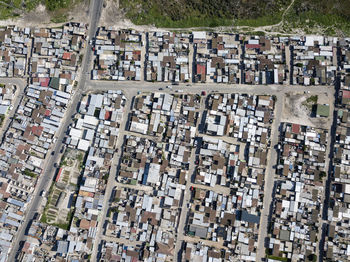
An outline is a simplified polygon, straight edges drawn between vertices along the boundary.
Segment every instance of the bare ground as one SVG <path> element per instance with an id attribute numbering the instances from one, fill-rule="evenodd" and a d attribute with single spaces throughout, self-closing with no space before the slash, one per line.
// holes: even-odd
<path id="1" fill-rule="evenodd" d="M 282 115 L 282 122 L 288 122 L 300 124 L 302 125 L 315 127 L 320 128 L 328 129 L 331 123 L 331 118 L 319 117 L 320 118 L 315 117 L 311 117 L 311 111 L 308 107 L 306 101 L 312 94 L 303 94 L 287 93 L 284 100 L 284 109 Z M 333 105 L 332 98 L 327 93 L 318 94 L 318 104 L 330 104 L 330 113 L 333 109 Z"/>
<path id="2" fill-rule="evenodd" d="M 50 22 L 54 14 L 46 10 L 45 6 L 41 4 L 34 10 L 29 12 L 25 12 L 19 17 L 14 19 L 0 20 L 0 26 L 15 25 L 22 27 L 55 27 L 60 26 L 68 22 L 75 22 L 88 23 L 89 1 L 81 1 L 72 8 L 74 9 L 69 10 L 67 14 L 67 21 L 63 23 L 56 23 Z"/>

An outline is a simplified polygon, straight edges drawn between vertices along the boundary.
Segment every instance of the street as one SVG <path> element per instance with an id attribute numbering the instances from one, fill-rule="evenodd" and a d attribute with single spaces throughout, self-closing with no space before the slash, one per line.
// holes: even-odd
<path id="1" fill-rule="evenodd" d="M 20 248 L 20 242 L 24 240 L 26 231 L 34 216 L 39 210 L 43 200 L 39 193 L 44 190 L 48 191 L 56 172 L 55 164 L 59 162 L 61 157 L 60 150 L 63 145 L 63 140 L 74 115 L 83 95 L 92 92 L 100 92 L 110 90 L 122 90 L 127 99 L 122 122 L 117 141 L 117 148 L 121 149 L 124 141 L 124 136 L 130 134 L 142 137 L 143 135 L 131 133 L 127 129 L 127 123 L 133 97 L 139 92 L 188 93 L 200 94 L 203 90 L 209 93 L 241 93 L 261 95 L 272 95 L 276 97 L 274 120 L 271 129 L 271 143 L 267 158 L 268 162 L 266 166 L 263 207 L 260 218 L 259 232 L 256 261 L 261 261 L 265 256 L 265 242 L 267 235 L 269 214 L 272 201 L 273 188 L 276 171 L 274 167 L 277 162 L 278 153 L 275 149 L 279 138 L 279 129 L 282 119 L 282 114 L 284 106 L 284 98 L 287 93 L 300 93 L 309 92 L 313 94 L 327 93 L 333 97 L 335 88 L 326 86 L 317 86 L 263 85 L 259 86 L 253 85 L 231 85 L 211 83 L 181 84 L 165 88 L 169 83 L 137 81 L 120 82 L 106 81 L 90 81 L 91 64 L 93 56 L 91 44 L 87 43 L 83 51 L 84 55 L 78 77 L 78 86 L 68 106 L 59 129 L 56 134 L 56 142 L 46 155 L 42 173 L 38 180 L 31 200 L 28 204 L 25 218 L 14 239 L 12 248 L 8 257 L 8 261 L 14 261 Z M 98 219 L 97 231 L 93 243 L 91 261 L 98 261 L 98 250 L 101 240 L 111 240 L 103 235 L 104 227 L 108 210 L 110 206 L 109 200 L 114 186 L 120 186 L 115 180 L 120 160 L 122 150 L 113 156 L 110 174 L 104 194 L 103 207 Z M 191 199 L 190 188 L 195 185 L 190 181 L 195 169 L 195 147 L 191 153 L 190 163 L 180 210 L 180 215 L 177 227 L 177 237 L 175 245 L 175 260 L 180 262 L 182 242 L 189 239 L 185 234 L 185 228 L 188 215 L 188 205 Z M 25 79 L 10 79 L 2 78 L 0 82 L 8 84 L 14 84 L 19 88 L 17 96 L 13 103 L 13 108 L 0 131 L 1 138 L 8 128 L 19 104 L 23 96 L 26 83 Z M 88 39 L 93 39 L 97 29 L 103 2 L 98 0 L 92 0 L 90 4 L 90 21 L 88 35 Z M 200 117 L 197 121 L 196 130 L 196 136 L 205 136 L 198 133 L 198 127 L 205 108 L 204 97 L 199 108 Z M 227 188 L 215 187 L 214 191 L 223 191 Z M 194 186 L 211 189 L 210 187 L 199 185 Z M 210 241 L 206 241 L 212 245 L 220 245 Z M 143 136 L 152 139 L 156 137 Z"/>
<path id="2" fill-rule="evenodd" d="M 274 182 L 275 168 L 277 161 L 278 152 L 273 148 L 278 144 L 279 134 L 279 127 L 281 123 L 283 110 L 284 98 L 287 93 L 299 93 L 310 92 L 310 94 L 317 94 L 326 93 L 332 96 L 335 89 L 325 86 L 312 87 L 300 86 L 282 86 L 278 85 L 264 86 L 239 85 L 233 86 L 208 83 L 204 84 L 196 84 L 189 86 L 182 84 L 175 86 L 170 89 L 165 88 L 166 83 L 130 82 L 90 81 L 88 83 L 87 90 L 96 92 L 101 91 L 105 91 L 110 89 L 121 90 L 129 99 L 140 91 L 145 92 L 177 93 L 181 90 L 186 90 L 186 93 L 195 93 L 199 94 L 204 90 L 208 93 L 214 92 L 227 93 L 244 93 L 262 95 L 268 94 L 276 96 L 275 111 L 275 116 L 271 129 L 271 143 L 268 155 L 268 162 L 265 173 L 264 202 L 260 220 L 257 257 L 257 261 L 261 261 L 265 256 L 265 240 L 267 236 L 268 220 L 272 198 L 272 194 Z M 189 171 L 187 178 L 186 188 L 184 193 L 179 222 L 177 228 L 177 240 L 175 246 L 175 261 L 180 261 L 181 249 L 182 241 L 187 239 L 184 232 L 188 211 L 187 206 L 190 200 L 190 187 L 194 185 L 190 180 L 195 168 L 195 150 L 192 150 Z M 123 130 L 118 138 L 118 145 L 124 140 L 123 135 L 130 132 Z M 103 226 L 106 216 L 107 208 L 104 208 L 100 225 Z M 96 238 L 94 248 L 100 241 L 102 232 L 99 230 Z M 204 109 L 205 110 L 203 100 L 199 112 L 202 117 Z M 110 197 L 110 190 L 106 190 L 105 202 Z M 197 126 L 196 136 L 204 136 L 198 133 L 198 123 Z M 115 172 L 112 172 L 113 176 L 109 176 L 114 178 Z M 139 134 L 133 134 L 137 136 L 143 136 Z M 126 111 L 125 116 L 130 113 Z M 164 90 L 159 91 L 160 87 Z M 111 188 L 112 184 L 107 187 Z"/>
<path id="3" fill-rule="evenodd" d="M 82 71 L 80 75 L 80 79 L 78 81 L 78 86 L 70 104 L 69 104 L 61 125 L 56 135 L 57 140 L 53 147 L 48 152 L 46 156 L 42 174 L 39 178 L 32 199 L 28 205 L 25 218 L 13 242 L 11 250 L 8 257 L 8 261 L 15 261 L 16 255 L 20 247 L 20 242 L 24 240 L 25 233 L 35 213 L 39 208 L 42 202 L 40 194 L 41 190 L 48 190 L 55 174 L 56 169 L 53 165 L 58 162 L 60 157 L 59 152 L 63 144 L 63 139 L 65 135 L 66 131 L 72 120 L 71 116 L 76 112 L 76 109 L 81 98 L 86 82 L 86 72 L 89 72 L 89 68 L 92 52 L 90 45 L 86 45 L 84 52 L 85 54 L 81 65 Z M 91 21 L 88 34 L 90 39 L 94 36 L 97 29 L 98 22 L 101 8 L 102 8 L 102 1 L 94 0 L 89 4 L 91 5 L 90 10 L 94 10 L 90 15 Z M 53 155 L 50 154 L 54 151 Z"/>

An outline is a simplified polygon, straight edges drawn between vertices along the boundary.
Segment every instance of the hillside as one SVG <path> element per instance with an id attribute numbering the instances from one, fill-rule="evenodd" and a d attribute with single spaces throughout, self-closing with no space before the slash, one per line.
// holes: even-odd
<path id="1" fill-rule="evenodd" d="M 31 12 L 35 12 L 35 9 L 40 5 L 46 8 L 48 14 L 51 18 L 52 22 L 59 22 L 57 23 L 64 22 L 67 18 L 67 12 L 77 5 L 86 0 L 0 0 L 0 19 L 2 20 L 14 18 L 19 17 L 26 15 Z"/>
<path id="2" fill-rule="evenodd" d="M 281 18 L 283 10 L 289 5 L 291 0 L 211 0 L 120 0 L 120 8 L 124 9 L 127 17 L 131 19 L 136 24 L 154 24 L 158 27 L 185 27 L 204 26 L 208 27 L 223 26 L 228 26 L 232 25 L 233 20 L 236 19 L 238 24 L 250 23 L 253 19 L 257 18 L 262 25 L 272 24 L 278 22 Z"/>
<path id="3" fill-rule="evenodd" d="M 293 29 L 301 29 L 308 34 L 316 31 L 319 33 L 335 34 L 350 33 L 350 1 L 348 0 L 279 0 L 275 1 L 271 0 L 120 0 L 120 7 L 124 12 L 126 17 L 130 19 L 136 25 L 152 24 L 158 27 L 176 28 L 197 27 L 240 26 L 259 27 L 271 25 L 276 26 L 270 30 L 287 33 L 293 31 Z"/>

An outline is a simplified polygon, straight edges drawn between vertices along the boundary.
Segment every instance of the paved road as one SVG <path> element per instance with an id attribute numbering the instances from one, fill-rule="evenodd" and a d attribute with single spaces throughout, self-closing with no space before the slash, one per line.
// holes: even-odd
<path id="1" fill-rule="evenodd" d="M 331 96 L 334 89 L 332 87 L 324 86 L 315 86 L 311 87 L 295 85 L 266 85 L 262 86 L 252 85 L 231 85 L 211 83 L 198 83 L 189 85 L 185 84 L 173 85 L 171 90 L 166 88 L 170 83 L 161 83 L 155 82 L 155 83 L 140 81 L 129 81 L 125 82 L 107 81 L 94 81 L 90 80 L 87 84 L 88 91 L 104 91 L 112 89 L 117 90 L 122 90 L 127 95 L 134 94 L 139 91 L 146 92 L 155 92 L 162 88 L 162 92 L 174 93 L 179 90 L 188 93 L 198 93 L 205 91 L 208 93 L 212 91 L 232 93 L 233 92 L 241 93 L 258 94 L 279 95 L 280 93 L 284 94 L 290 92 L 304 92 L 309 91 L 312 93 L 321 93 L 328 92 Z"/>
<path id="2" fill-rule="evenodd" d="M 285 86 L 277 85 L 263 86 L 241 85 L 222 85 L 213 83 L 199 84 L 192 84 L 190 87 L 185 84 L 181 84 L 177 86 L 172 86 L 172 89 L 164 88 L 169 84 L 163 83 L 133 82 L 134 81 L 122 82 L 100 81 L 89 81 L 87 88 L 91 91 L 105 91 L 110 89 L 121 90 L 128 96 L 134 96 L 138 91 L 147 92 L 155 92 L 162 88 L 162 92 L 173 93 L 182 90 L 187 93 L 201 93 L 204 89 L 207 93 L 214 92 L 231 92 L 246 93 L 262 95 L 264 94 L 275 95 L 277 99 L 275 107 L 275 119 L 272 125 L 271 136 L 271 148 L 268 157 L 269 160 L 266 169 L 264 193 L 264 204 L 261 216 L 258 243 L 257 261 L 260 261 L 265 255 L 265 240 L 267 236 L 268 216 L 272 199 L 272 193 L 274 181 L 274 177 L 275 171 L 273 167 L 277 161 L 277 152 L 273 147 L 278 143 L 279 129 L 281 121 L 283 109 L 284 97 L 286 93 L 294 92 L 316 94 L 324 93 L 333 94 L 334 90 L 332 87 L 324 86 L 311 87 L 301 86 Z M 184 235 L 184 228 L 187 216 L 187 204 L 190 200 L 190 196 L 189 189 L 192 184 L 189 180 L 186 185 L 186 188 L 182 205 L 178 228 L 178 238 L 175 247 L 175 261 L 181 261 L 180 253 L 182 241 L 186 239 Z M 192 175 L 193 169 L 190 164 L 189 178 Z M 194 152 L 191 153 L 191 163 L 194 162 Z M 202 116 L 203 107 L 201 107 L 200 111 Z"/>
<path id="3" fill-rule="evenodd" d="M 181 261 L 182 257 L 180 252 L 184 238 L 185 234 L 185 226 L 188 215 L 188 211 L 189 211 L 188 207 L 187 207 L 191 199 L 191 193 L 190 189 L 192 185 L 191 180 L 193 173 L 194 175 L 196 165 L 195 164 L 195 153 L 196 149 L 194 146 L 191 151 L 191 154 L 189 162 L 189 169 L 187 175 L 184 193 L 183 197 L 182 204 L 180 211 L 180 215 L 177 228 L 177 239 L 175 245 L 175 251 L 174 257 L 175 257 L 174 261 Z M 205 100 L 201 98 L 200 109 L 195 111 L 200 112 L 200 116 L 197 120 L 196 127 L 196 136 L 198 136 L 198 127 L 201 122 L 201 118 L 202 118 L 205 105 Z"/>
<path id="4" fill-rule="evenodd" d="M 78 87 L 69 105 L 59 130 L 56 134 L 57 140 L 53 147 L 48 151 L 43 168 L 43 174 L 39 177 L 36 188 L 32 196 L 32 199 L 27 207 L 27 211 L 23 223 L 15 237 L 12 248 L 8 257 L 8 261 L 15 261 L 16 254 L 19 252 L 20 242 L 24 240 L 25 233 L 35 213 L 40 207 L 42 203 L 42 199 L 40 195 L 40 192 L 49 188 L 55 174 L 56 169 L 53 164 L 60 160 L 60 154 L 59 152 L 63 144 L 63 140 L 66 131 L 72 120 L 71 116 L 75 113 L 79 102 L 81 99 L 82 95 L 87 79 L 87 75 L 91 61 L 92 53 L 90 45 L 86 45 L 84 57 L 82 63 L 82 69 L 80 77 L 78 77 Z M 90 10 L 94 10 L 90 14 L 91 23 L 90 23 L 88 35 L 90 39 L 95 35 L 103 1 L 93 0 L 90 4 Z"/>
<path id="5" fill-rule="evenodd" d="M 116 148 L 120 150 L 114 154 L 111 165 L 110 174 L 108 178 L 107 184 L 104 195 L 104 200 L 100 216 L 99 222 L 97 226 L 96 236 L 94 240 L 92 254 L 91 261 L 97 261 L 98 247 L 101 241 L 102 230 L 106 219 L 107 213 L 109 206 L 109 202 L 111 195 L 113 189 L 116 181 L 115 180 L 116 177 L 118 164 L 122 153 L 121 149 L 123 144 L 126 127 L 128 118 L 126 113 L 129 112 L 131 104 L 131 98 L 128 98 L 125 107 L 122 122 L 120 126 L 120 129 L 117 140 Z"/>
<path id="6" fill-rule="evenodd" d="M 281 123 L 281 119 L 283 110 L 284 95 L 280 94 L 277 98 L 275 106 L 275 118 L 272 125 L 271 130 L 271 145 L 268 154 L 268 161 L 267 166 L 265 172 L 265 182 L 264 191 L 263 208 L 261 214 L 259 227 L 259 231 L 257 251 L 257 257 L 256 261 L 261 261 L 265 256 L 265 240 L 267 236 L 268 224 L 268 217 L 272 200 L 272 194 L 274 182 L 274 176 L 276 172 L 275 168 L 272 166 L 275 166 L 277 162 L 277 158 L 278 154 L 275 147 L 278 143 L 279 137 L 279 127 Z"/>
<path id="7" fill-rule="evenodd" d="M 92 54 L 91 47 L 87 44 L 86 52 L 83 61 L 81 76 L 79 81 L 78 88 L 75 94 L 62 122 L 63 124 L 57 134 L 58 138 L 54 148 L 49 151 L 43 170 L 43 175 L 39 177 L 38 185 L 33 195 L 33 198 L 28 207 L 28 211 L 24 222 L 14 240 L 14 247 L 9 256 L 9 261 L 14 261 L 15 254 L 19 248 L 19 243 L 24 237 L 25 232 L 31 220 L 41 204 L 41 199 L 39 194 L 43 189 L 47 190 L 53 178 L 55 171 L 53 164 L 59 160 L 59 153 L 65 133 L 71 122 L 71 117 L 76 111 L 77 106 L 81 98 L 83 92 L 92 91 L 103 91 L 111 89 L 118 89 L 123 91 L 128 98 L 128 102 L 138 91 L 151 92 L 155 92 L 160 88 L 165 88 L 166 83 L 131 82 L 117 82 L 91 81 L 87 80 L 87 73 L 89 72 Z M 163 92 L 174 92 L 177 90 L 185 90 L 190 93 L 199 93 L 203 90 L 209 92 L 213 91 L 224 92 L 235 92 L 261 94 L 270 94 L 280 97 L 287 92 L 294 91 L 300 92 L 311 91 L 312 93 L 325 92 L 330 92 L 332 89 L 328 87 L 282 86 L 274 85 L 270 86 L 228 85 L 220 85 L 213 83 L 209 84 L 197 84 L 189 86 L 182 84 L 178 86 L 174 86 L 172 90 L 168 89 L 164 89 Z M 108 200 L 113 186 L 113 182 L 108 181 L 104 209 L 101 215 L 101 221 L 99 224 L 98 233 L 95 242 L 93 255 L 96 256 L 98 244 L 100 241 L 102 227 L 106 217 Z M 99 12 L 95 11 L 102 7 L 102 2 L 96 0 L 91 3 L 94 6 L 92 16 L 92 21 L 89 33 L 90 40 L 95 33 Z M 267 173 L 269 176 L 265 180 L 273 180 L 273 175 L 269 175 L 271 173 Z M 122 142 L 123 133 L 121 133 L 119 139 Z M 110 176 L 109 180 L 113 180 L 114 176 Z M 277 110 L 279 114 L 283 110 Z M 179 227 L 183 227 L 183 221 Z M 179 245 L 176 245 L 176 249 L 178 250 Z M 119 160 L 120 155 L 115 159 Z M 281 103 L 283 99 L 278 99 Z M 270 161 L 271 165 L 275 161 Z M 274 158 L 272 153 L 271 160 Z M 185 217 L 180 219 L 184 221 Z M 53 150 L 54 154 L 50 155 Z"/>

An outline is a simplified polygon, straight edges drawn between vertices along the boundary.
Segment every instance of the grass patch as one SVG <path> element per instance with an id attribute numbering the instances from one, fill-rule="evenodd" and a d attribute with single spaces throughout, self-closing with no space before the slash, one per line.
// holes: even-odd
<path id="1" fill-rule="evenodd" d="M 63 23 L 67 21 L 68 19 L 67 15 L 66 14 L 62 14 L 60 15 L 56 15 L 51 18 L 51 22 L 56 23 Z"/>
<path id="2" fill-rule="evenodd" d="M 33 178 L 37 177 L 37 174 L 33 172 L 28 169 L 25 169 L 22 173 L 22 174 Z"/>
<path id="3" fill-rule="evenodd" d="M 0 127 L 2 127 L 5 117 L 5 115 L 0 115 Z"/>
<path id="4" fill-rule="evenodd" d="M 288 258 L 284 257 L 280 257 L 271 255 L 267 255 L 268 260 L 269 259 L 278 260 L 279 261 L 288 262 Z"/>
<path id="5" fill-rule="evenodd" d="M 260 17 L 249 19 L 238 19 L 235 23 L 236 26 L 245 26 L 256 27 L 263 26 L 272 25 L 276 24 L 280 22 L 282 18 L 282 12 L 281 12 L 277 14 L 268 15 Z"/>
<path id="6" fill-rule="evenodd" d="M 287 31 L 291 28 L 299 28 L 304 30 L 308 34 L 314 34 L 319 31 L 327 35 L 339 35 L 339 33 L 348 34 L 350 33 L 350 1 L 334 0 L 335 1 L 319 0 L 296 0 L 293 5 L 289 10 L 285 17 L 286 26 L 285 31 Z"/>
<path id="7" fill-rule="evenodd" d="M 265 36 L 265 32 L 261 31 L 247 31 L 249 32 L 244 32 L 245 35 L 262 36 Z"/>
<path id="8" fill-rule="evenodd" d="M 310 96 L 310 97 L 306 99 L 306 102 L 309 104 L 317 104 L 318 98 L 318 96 L 316 95 L 312 95 L 314 96 Z"/>
<path id="9" fill-rule="evenodd" d="M 131 19 L 136 25 L 147 24 L 153 24 L 158 27 L 173 28 L 208 27 L 239 25 L 257 26 L 274 24 L 280 22 L 283 10 L 287 7 L 291 0 L 261 1 L 254 0 L 250 1 L 242 1 L 234 0 L 230 1 L 222 0 L 203 1 L 191 0 L 170 0 L 166 1 L 158 0 L 151 0 L 147 1 L 139 0 L 120 0 L 120 7 L 125 11 L 127 18 Z"/>

